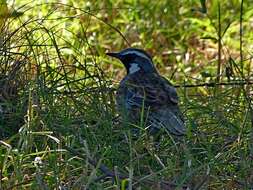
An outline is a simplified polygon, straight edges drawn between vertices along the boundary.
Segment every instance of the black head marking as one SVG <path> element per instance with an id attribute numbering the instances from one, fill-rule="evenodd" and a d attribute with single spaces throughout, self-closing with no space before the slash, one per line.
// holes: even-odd
<path id="1" fill-rule="evenodd" d="M 140 70 L 147 73 L 152 72 L 157 72 L 153 64 L 152 58 L 151 57 L 148 53 L 141 49 L 133 48 L 128 48 L 116 53 L 107 53 L 107 55 L 117 58 L 123 63 L 126 69 L 128 74 L 131 73 L 129 74 L 136 72 Z"/>

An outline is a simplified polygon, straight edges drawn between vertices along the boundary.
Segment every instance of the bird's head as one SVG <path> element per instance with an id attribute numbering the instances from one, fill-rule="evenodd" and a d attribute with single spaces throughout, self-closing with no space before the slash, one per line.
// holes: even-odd
<path id="1" fill-rule="evenodd" d="M 126 69 L 128 74 L 131 74 L 140 71 L 147 73 L 157 72 L 153 64 L 151 56 L 143 50 L 142 49 L 132 48 L 128 48 L 119 52 L 113 53 L 107 53 L 108 56 L 114 57 L 120 60 L 124 65 Z"/>

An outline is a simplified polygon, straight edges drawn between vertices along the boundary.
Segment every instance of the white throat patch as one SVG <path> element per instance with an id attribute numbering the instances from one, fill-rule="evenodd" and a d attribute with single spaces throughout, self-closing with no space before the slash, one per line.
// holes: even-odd
<path id="1" fill-rule="evenodd" d="M 140 68 L 137 63 L 132 63 L 130 64 L 129 73 L 132 74 L 140 70 Z"/>

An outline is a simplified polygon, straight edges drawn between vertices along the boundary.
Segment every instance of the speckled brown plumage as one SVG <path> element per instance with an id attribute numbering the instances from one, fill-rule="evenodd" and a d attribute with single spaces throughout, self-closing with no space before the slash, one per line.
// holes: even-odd
<path id="1" fill-rule="evenodd" d="M 107 53 L 107 55 L 117 58 L 123 63 L 128 73 L 120 83 L 116 97 L 118 110 L 123 119 L 131 123 L 139 124 L 141 120 L 145 122 L 145 126 L 151 133 L 155 133 L 161 129 L 164 129 L 168 132 L 175 135 L 180 136 L 184 135 L 186 132 L 183 116 L 179 109 L 177 92 L 170 82 L 165 78 L 159 75 L 153 64 L 152 57 L 143 50 L 134 48 L 129 48 L 116 53 Z"/>
<path id="2" fill-rule="evenodd" d="M 182 114 L 179 109 L 178 104 L 178 97 L 175 89 L 168 80 L 161 76 L 156 73 L 149 73 L 138 72 L 131 74 L 127 75 L 121 82 L 118 89 L 117 94 L 117 103 L 120 113 L 128 117 L 128 120 L 134 123 L 140 122 L 143 109 L 144 111 L 143 117 L 145 117 L 147 126 L 152 133 L 157 131 L 162 128 L 166 129 L 171 133 L 175 135 L 184 135 L 186 131 L 185 132 L 184 122 Z"/>

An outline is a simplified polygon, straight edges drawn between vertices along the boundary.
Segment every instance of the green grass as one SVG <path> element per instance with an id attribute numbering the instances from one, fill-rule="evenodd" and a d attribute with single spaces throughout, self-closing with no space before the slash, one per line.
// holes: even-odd
<path id="1" fill-rule="evenodd" d="M 107 0 L 102 2 L 94 1 L 70 1 L 66 4 L 38 2 L 24 4 L 24 1 L 17 1 L 13 6 L 21 15 L 8 17 L 0 36 L 0 189 L 58 189 L 62 187 L 69 189 L 128 189 L 187 189 L 249 189 L 253 187 L 253 179 L 252 82 L 252 31 L 250 24 L 253 12 L 250 2 L 244 2 L 243 13 L 240 8 L 240 1 L 220 2 L 220 12 L 217 0 L 207 4 L 207 14 L 203 13 L 203 8 L 199 1 L 161 1 L 157 2 L 128 0 L 124 2 Z M 117 117 L 114 95 L 119 81 L 124 75 L 123 67 L 116 61 L 105 56 L 105 51 L 117 51 L 125 48 L 129 45 L 145 49 L 152 55 L 159 71 L 176 85 L 180 98 L 180 106 L 186 118 L 187 134 L 183 139 L 177 139 L 165 133 L 157 145 L 144 129 L 138 138 L 132 136 L 131 129 L 135 126 L 121 123 Z M 239 32 L 240 24 L 244 27 L 243 34 Z M 243 14 L 243 21 L 240 22 L 240 14 Z M 202 87 L 203 82 L 210 84 Z M 218 81 L 216 73 L 220 73 Z M 230 82 L 238 84 L 226 85 Z"/>

